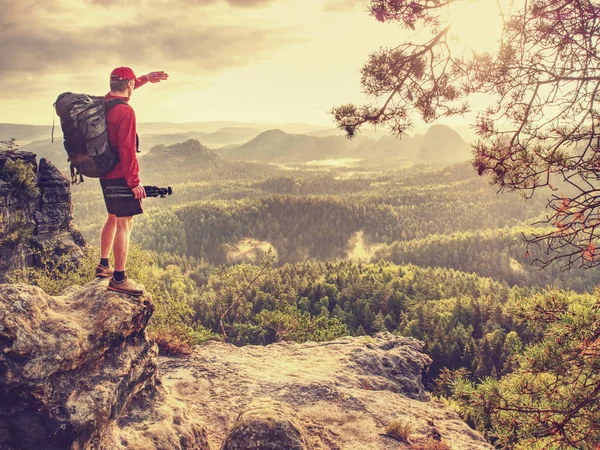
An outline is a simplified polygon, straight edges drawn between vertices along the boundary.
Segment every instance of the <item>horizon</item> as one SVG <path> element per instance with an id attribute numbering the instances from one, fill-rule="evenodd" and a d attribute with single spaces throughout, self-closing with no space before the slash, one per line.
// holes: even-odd
<path id="1" fill-rule="evenodd" d="M 283 123 L 269 122 L 255 122 L 224 120 L 212 120 L 208 121 L 179 122 L 169 121 L 138 122 L 138 125 L 172 125 L 178 127 L 189 125 L 190 129 L 169 131 L 159 130 L 152 132 L 140 132 L 141 136 L 161 135 L 193 133 L 213 134 L 227 128 L 262 128 L 257 136 L 268 131 L 279 130 L 291 135 L 309 135 L 316 132 L 335 131 L 340 136 L 345 136 L 344 132 L 336 128 L 335 124 L 325 126 L 303 122 L 287 122 Z M 405 132 L 402 136 L 395 136 L 391 134 L 389 128 L 364 126 L 356 137 L 371 139 L 375 140 L 384 136 L 389 136 L 401 140 L 403 136 L 409 137 L 423 135 L 431 128 L 439 125 L 447 127 L 458 134 L 463 141 L 471 145 L 477 135 L 470 125 L 466 124 L 454 125 L 437 121 L 430 124 L 425 124 Z M 33 124 L 0 122 L 0 126 L 48 127 L 52 128 L 53 124 Z M 201 131 L 193 129 L 194 126 L 206 126 L 211 124 L 217 125 L 214 129 Z M 282 130 L 294 126 L 312 128 L 302 131 Z M 60 123 L 54 125 L 55 132 L 61 133 Z M 17 142 L 22 141 L 26 145 L 35 141 L 24 140 L 16 138 Z M 14 136 L 0 136 L 0 140 L 9 139 Z"/>

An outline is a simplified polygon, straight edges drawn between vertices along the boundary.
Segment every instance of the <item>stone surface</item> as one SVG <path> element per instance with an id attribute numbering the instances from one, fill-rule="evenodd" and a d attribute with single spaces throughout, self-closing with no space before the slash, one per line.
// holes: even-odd
<path id="1" fill-rule="evenodd" d="M 0 282 L 5 281 L 9 269 L 17 269 L 29 266 L 40 266 L 43 262 L 39 255 L 47 255 L 55 259 L 65 255 L 71 261 L 77 263 L 83 254 L 82 249 L 87 245 L 82 235 L 72 224 L 72 207 L 69 181 L 58 169 L 45 159 L 41 159 L 38 167 L 35 154 L 21 151 L 14 152 L 0 151 Z M 21 181 L 21 173 L 16 173 L 13 166 L 16 162 L 31 175 L 34 190 L 25 188 Z"/>
<path id="2" fill-rule="evenodd" d="M 313 446 L 309 439 L 307 430 L 290 406 L 284 403 L 265 399 L 260 399 L 252 402 L 237 418 L 223 445 L 221 450 L 277 450 L 281 449 L 292 450 L 313 450 Z"/>
<path id="3" fill-rule="evenodd" d="M 114 450 L 210 450 L 202 419 L 183 402 L 175 398 L 159 383 L 155 386 L 150 386 L 135 397 L 127 408 L 126 413 L 118 421 L 111 434 L 107 435 L 103 442 L 104 448 Z"/>
<path id="4" fill-rule="evenodd" d="M 229 443 L 231 436 L 238 434 L 240 421 L 257 432 L 263 427 L 253 401 L 259 398 L 287 404 L 295 412 L 290 414 L 284 406 L 279 413 L 268 413 L 279 421 L 295 422 L 295 416 L 308 432 L 307 441 L 316 450 L 368 450 L 409 448 L 397 441 L 383 435 L 388 424 L 395 419 L 407 420 L 415 428 L 410 441 L 417 443 L 433 436 L 439 437 L 456 450 L 492 449 L 479 434 L 469 428 L 456 413 L 440 402 L 427 400 L 422 380 L 431 359 L 421 353 L 422 345 L 419 341 L 383 333 L 373 337 L 347 337 L 325 343 L 279 343 L 264 347 L 258 346 L 237 347 L 219 342 L 209 342 L 199 346 L 189 358 L 159 357 L 162 383 L 207 419 L 208 441 L 214 449 Z M 286 447 L 268 447 L 266 440 L 264 449 Z"/>
<path id="5" fill-rule="evenodd" d="M 81 288 L 66 290 L 62 296 L 50 297 L 38 288 L 26 285 L 0 285 L 0 449 L 105 449 L 120 448 L 112 444 L 130 439 L 134 442 L 143 441 L 136 423 L 145 418 L 145 427 L 155 430 L 155 440 L 151 430 L 144 434 L 146 439 L 166 443 L 160 449 L 207 449 L 205 433 L 200 420 L 183 405 L 171 398 L 157 383 L 157 347 L 145 337 L 145 329 L 155 306 L 147 295 L 138 298 L 107 291 L 107 280 L 96 280 Z M 143 445 L 128 448 L 153 448 Z"/>

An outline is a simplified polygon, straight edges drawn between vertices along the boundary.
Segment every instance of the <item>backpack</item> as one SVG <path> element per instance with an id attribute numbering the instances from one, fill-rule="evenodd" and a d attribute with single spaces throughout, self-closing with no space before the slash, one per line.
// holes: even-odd
<path id="1" fill-rule="evenodd" d="M 54 105 L 56 112 L 60 118 L 64 139 L 64 145 L 70 165 L 72 183 L 82 182 L 84 176 L 94 178 L 102 177 L 109 173 L 119 161 L 119 151 L 110 145 L 108 137 L 106 117 L 109 111 L 118 104 L 128 104 L 124 101 L 117 99 L 108 101 L 101 97 L 67 92 L 58 96 Z"/>

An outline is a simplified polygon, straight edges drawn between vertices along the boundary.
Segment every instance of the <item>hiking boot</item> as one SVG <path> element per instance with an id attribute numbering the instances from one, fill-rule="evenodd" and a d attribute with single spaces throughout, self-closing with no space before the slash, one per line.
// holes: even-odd
<path id="1" fill-rule="evenodd" d="M 99 263 L 96 267 L 95 272 L 95 276 L 101 278 L 108 278 L 113 276 L 114 270 L 110 265 L 108 266 L 103 266 Z"/>
<path id="2" fill-rule="evenodd" d="M 138 288 L 125 277 L 122 282 L 117 282 L 112 276 L 108 286 L 108 290 L 114 291 L 116 292 L 128 294 L 134 296 L 141 296 L 144 292 L 143 290 Z"/>

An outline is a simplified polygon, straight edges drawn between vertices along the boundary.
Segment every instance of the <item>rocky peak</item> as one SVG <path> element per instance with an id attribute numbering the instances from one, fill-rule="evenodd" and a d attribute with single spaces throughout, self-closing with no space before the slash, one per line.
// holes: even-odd
<path id="1" fill-rule="evenodd" d="M 0 151 L 0 282 L 4 281 L 8 270 L 39 264 L 36 254 L 45 253 L 54 257 L 65 255 L 74 260 L 79 259 L 86 244 L 82 234 L 72 225 L 72 207 L 69 180 L 53 165 L 43 157 L 37 166 L 36 154 L 19 151 Z"/>
<path id="2" fill-rule="evenodd" d="M 147 155 L 144 155 L 144 158 L 157 157 L 168 158 L 178 160 L 185 160 L 190 161 L 189 158 L 202 158 L 208 160 L 216 161 L 220 159 L 216 153 L 203 146 L 197 139 L 190 139 L 184 142 L 177 143 L 167 146 L 160 144 L 152 147 Z"/>

